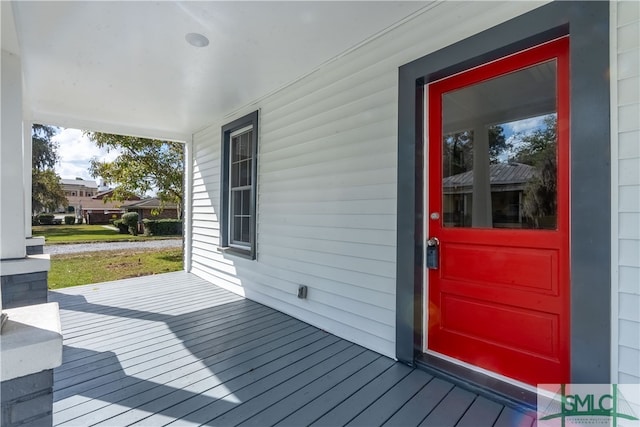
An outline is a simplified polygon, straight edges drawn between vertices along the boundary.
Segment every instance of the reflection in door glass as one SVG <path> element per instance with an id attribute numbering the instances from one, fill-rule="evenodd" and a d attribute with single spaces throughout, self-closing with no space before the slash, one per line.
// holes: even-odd
<path id="1" fill-rule="evenodd" d="M 443 94 L 442 101 L 443 159 L 442 178 L 444 226 L 449 227 L 555 229 L 557 224 L 556 102 L 555 61 L 550 61 Z"/>

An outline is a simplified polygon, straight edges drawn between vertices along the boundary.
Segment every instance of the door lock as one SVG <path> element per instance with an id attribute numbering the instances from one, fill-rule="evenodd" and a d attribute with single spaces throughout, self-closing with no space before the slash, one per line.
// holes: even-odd
<path id="1" fill-rule="evenodd" d="M 430 269 L 439 269 L 439 248 L 440 242 L 435 236 L 426 241 L 426 267 Z"/>

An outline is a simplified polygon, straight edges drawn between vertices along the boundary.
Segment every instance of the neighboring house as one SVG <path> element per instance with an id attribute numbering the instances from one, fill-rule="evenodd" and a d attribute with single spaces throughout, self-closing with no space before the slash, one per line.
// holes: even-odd
<path id="1" fill-rule="evenodd" d="M 82 204 L 93 197 L 98 193 L 98 186 L 95 181 L 86 180 L 79 178 L 73 179 L 61 179 L 61 182 L 63 190 L 68 202 L 67 212 L 72 213 L 80 213 L 79 209 Z"/>
<path id="2" fill-rule="evenodd" d="M 86 224 L 107 224 L 112 220 L 119 219 L 122 213 L 127 212 L 123 205 L 129 201 L 136 201 L 141 199 L 137 196 L 131 195 L 127 201 L 104 201 L 105 198 L 113 193 L 114 189 L 110 189 L 99 192 L 89 199 L 83 199 L 77 209 L 77 211 Z"/>
<path id="3" fill-rule="evenodd" d="M 157 198 L 153 197 L 136 201 L 125 202 L 121 207 L 128 212 L 137 212 L 139 216 L 139 220 L 146 219 L 176 219 L 179 217 L 176 204 L 168 202 L 164 204 Z"/>
<path id="4" fill-rule="evenodd" d="M 122 206 L 122 202 L 105 202 L 100 199 L 93 199 L 93 198 L 83 202 L 79 207 L 78 211 L 86 224 L 108 224 L 110 220 L 119 219 L 122 213 L 127 212 Z"/>
<path id="5" fill-rule="evenodd" d="M 518 163 L 507 163 L 489 165 L 489 176 L 492 213 L 492 226 L 496 228 L 508 228 L 521 227 L 526 220 L 523 216 L 523 198 L 526 184 L 535 177 L 535 167 Z M 470 226 L 472 222 L 474 178 L 474 170 L 442 178 L 443 198 L 443 220 L 447 226 L 458 227 Z"/>
<path id="6" fill-rule="evenodd" d="M 94 35 L 88 48 L 80 37 L 64 38 L 49 60 L 64 72 L 53 77 L 43 58 L 42 42 L 57 46 L 56 32 L 37 22 L 80 12 L 100 16 L 101 4 L 11 2 L 20 52 L 3 52 L 3 175 L 25 163 L 18 157 L 5 156 L 5 145 L 20 150 L 23 119 L 184 141 L 186 145 L 185 269 L 217 285 L 274 308 L 389 357 L 414 365 L 426 365 L 502 393 L 504 384 L 532 391 L 537 383 L 640 383 L 640 204 L 639 2 L 477 2 L 446 1 L 425 3 L 293 2 L 239 6 L 225 3 L 179 3 L 187 26 L 169 25 L 179 9 L 168 3 L 108 3 L 110 20 L 146 17 L 135 24 L 136 36 L 150 35 L 144 43 L 162 46 L 160 59 L 127 51 L 127 31 Z M 556 208 L 551 229 L 493 228 L 487 126 L 535 121 L 552 113 L 558 117 Z M 470 223 L 450 228 L 443 205 L 449 191 L 442 173 L 442 134 L 468 129 L 474 134 L 474 198 Z M 104 61 L 92 74 L 89 60 L 77 66 L 81 53 L 62 58 L 64 51 L 113 55 L 112 45 L 134 58 L 142 76 L 104 67 L 127 61 Z M 248 25 L 231 25 L 227 38 L 208 32 L 208 19 L 218 7 Z M 25 236 L 6 226 L 3 214 L 2 260 L 25 256 L 15 252 Z M 173 38 L 195 31 L 210 34 L 212 45 L 199 50 Z M 2 182 L 1 203 L 23 195 Z M 82 26 L 88 20 L 74 14 L 74 21 L 55 24 Z M 284 30 L 288 37 L 280 38 L 261 24 Z M 298 55 L 326 52 L 327 56 L 305 60 Z M 296 297 L 301 284 L 308 288 L 306 300 Z M 167 71 L 155 65 L 171 57 Z M 427 247 L 438 249 L 434 257 L 426 257 Z M 70 73 L 82 81 L 65 84 Z M 22 96 L 22 70 L 27 93 Z M 78 27 L 78 35 L 94 27 Z M 350 25 L 334 24 L 344 17 Z"/>

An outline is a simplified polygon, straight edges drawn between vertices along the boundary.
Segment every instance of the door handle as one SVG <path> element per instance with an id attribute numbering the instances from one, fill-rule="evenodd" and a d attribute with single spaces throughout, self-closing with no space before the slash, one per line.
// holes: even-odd
<path id="1" fill-rule="evenodd" d="M 440 243 L 437 237 L 433 237 L 428 239 L 426 243 L 427 247 L 426 248 L 426 267 L 430 269 L 439 269 L 439 249 Z"/>

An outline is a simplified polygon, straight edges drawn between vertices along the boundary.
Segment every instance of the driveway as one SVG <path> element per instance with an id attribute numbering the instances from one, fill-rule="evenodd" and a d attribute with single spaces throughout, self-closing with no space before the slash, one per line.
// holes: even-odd
<path id="1" fill-rule="evenodd" d="M 179 248 L 183 246 L 183 239 L 166 239 L 164 240 L 152 240 L 140 242 L 118 242 L 96 243 L 72 244 L 61 244 L 63 245 L 48 244 L 44 246 L 44 253 L 54 255 L 99 251 L 134 249 L 152 249 Z"/>

